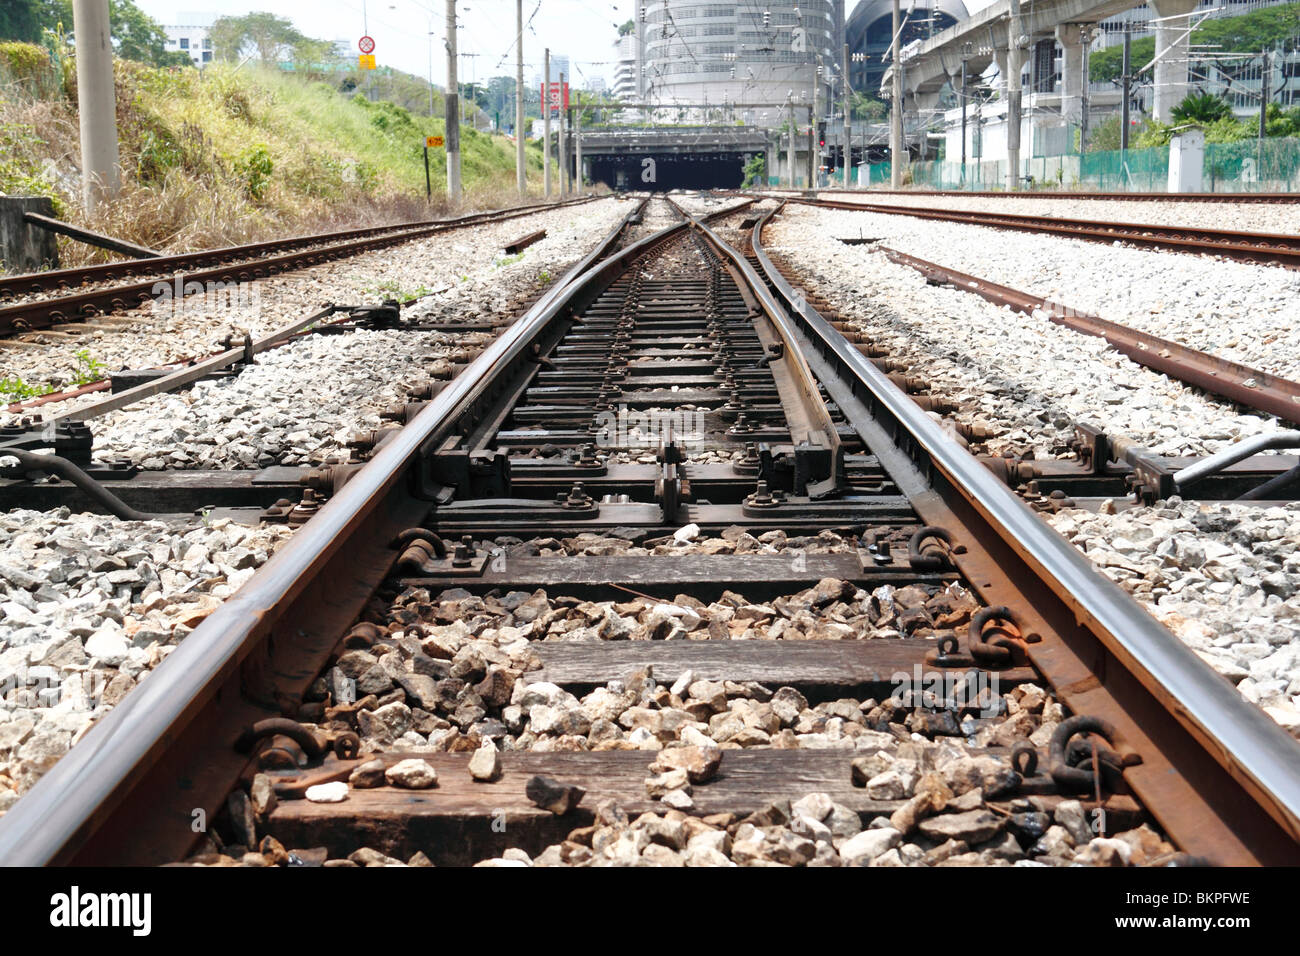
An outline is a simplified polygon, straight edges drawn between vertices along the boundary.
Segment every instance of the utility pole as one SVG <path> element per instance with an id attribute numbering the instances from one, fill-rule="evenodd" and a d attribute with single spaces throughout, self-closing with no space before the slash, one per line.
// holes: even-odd
<path id="1" fill-rule="evenodd" d="M 1266 137 L 1267 111 L 1270 94 L 1270 77 L 1269 73 L 1270 61 L 1269 51 L 1265 50 L 1262 55 L 1261 82 L 1261 103 L 1260 107 L 1258 136 L 1261 141 Z M 1259 175 L 1262 181 L 1262 168 Z"/>
<path id="2" fill-rule="evenodd" d="M 1124 160 L 1124 154 L 1129 144 L 1131 85 L 1131 28 L 1126 23 L 1123 38 L 1122 65 L 1122 91 L 1120 144 L 1121 156 L 1121 164 Z"/>
<path id="3" fill-rule="evenodd" d="M 570 191 L 570 186 L 567 160 L 568 138 L 566 131 L 566 125 L 568 117 L 564 94 L 565 86 L 565 73 L 559 73 L 559 81 L 561 101 L 560 118 L 560 128 L 558 136 L 558 161 L 560 166 L 561 196 L 567 196 Z"/>
<path id="4" fill-rule="evenodd" d="M 575 122 L 573 127 L 575 159 L 575 195 L 582 196 L 585 184 L 584 180 L 582 159 L 581 134 L 582 111 L 580 107 L 574 113 Z"/>
<path id="5" fill-rule="evenodd" d="M 551 147 L 550 136 L 551 132 L 550 77 L 550 66 L 549 47 L 544 50 L 544 71 L 542 105 L 543 113 L 543 135 L 544 139 L 543 162 L 544 196 L 548 201 L 551 196 Z"/>
<path id="6" fill-rule="evenodd" d="M 516 68 L 516 143 L 517 187 L 521 197 L 526 197 L 527 189 L 526 183 L 525 122 L 523 42 L 524 23 L 523 18 L 523 0 L 516 0 L 517 17 Z"/>
<path id="7" fill-rule="evenodd" d="M 796 130 L 795 115 L 793 101 L 789 100 L 789 107 L 790 124 L 787 154 L 787 162 L 789 174 L 789 186 L 792 190 L 797 187 L 796 168 L 796 149 L 795 144 Z"/>
<path id="8" fill-rule="evenodd" d="M 108 0 L 74 0 L 73 10 L 77 57 L 76 61 L 83 182 L 83 199 L 88 216 L 94 216 L 102 202 L 115 196 L 120 186 L 118 139 L 115 115 L 115 89 Z"/>
<path id="9" fill-rule="evenodd" d="M 817 120 L 820 79 L 815 62 L 814 65 L 813 88 L 812 101 L 809 114 L 810 124 L 808 139 L 809 155 L 809 189 L 816 189 L 818 184 L 818 172 L 820 155 L 820 149 L 817 139 Z"/>
<path id="10" fill-rule="evenodd" d="M 961 105 L 961 182 L 965 182 L 965 167 L 967 159 L 967 58 L 963 54 L 961 65 L 961 79 L 959 97 Z"/>
<path id="11" fill-rule="evenodd" d="M 1084 27 L 1081 41 L 1082 51 L 1081 60 L 1080 97 L 1081 101 L 1080 120 L 1080 144 L 1079 148 L 1081 155 L 1086 147 L 1089 124 L 1090 99 L 1089 94 L 1090 72 L 1089 62 L 1090 48 L 1094 35 L 1091 27 Z"/>
<path id="12" fill-rule="evenodd" d="M 893 31 L 892 52 L 892 79 L 890 149 L 891 161 L 891 188 L 896 190 L 902 187 L 902 168 L 904 161 L 903 115 L 900 36 L 901 26 L 900 0 L 893 0 L 892 11 L 892 27 Z"/>
<path id="13" fill-rule="evenodd" d="M 461 195 L 461 179 L 459 133 L 459 107 L 457 65 L 457 33 L 456 0 L 446 0 L 447 58 L 447 84 L 445 96 L 445 140 L 447 187 L 447 200 L 453 204 L 458 203 Z"/>
<path id="14" fill-rule="evenodd" d="M 1020 43 L 1022 28 L 1019 0 L 1009 0 L 1007 71 L 1005 86 L 1007 97 L 1007 152 L 1006 187 L 1010 192 L 1020 188 L 1020 153 L 1022 102 L 1021 76 L 1022 54 Z"/>
<path id="15" fill-rule="evenodd" d="M 843 178 L 843 184 L 846 189 L 850 187 L 851 168 L 852 168 L 850 107 L 852 94 L 850 80 L 850 61 L 849 46 L 847 42 L 843 44 L 843 64 L 844 74 L 842 78 L 843 82 L 843 161 L 844 165 Z"/>

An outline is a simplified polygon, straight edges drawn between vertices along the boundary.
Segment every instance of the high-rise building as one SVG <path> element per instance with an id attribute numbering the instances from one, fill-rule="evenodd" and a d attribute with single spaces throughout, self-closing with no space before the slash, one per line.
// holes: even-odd
<path id="1" fill-rule="evenodd" d="M 611 90 L 612 95 L 626 102 L 635 101 L 640 95 L 640 79 L 643 62 L 641 54 L 641 45 L 637 29 L 628 33 L 620 35 L 614 43 L 614 78 Z"/>
<path id="2" fill-rule="evenodd" d="M 878 97 L 883 76 L 888 66 L 886 58 L 889 54 L 893 30 L 892 19 L 893 0 L 862 0 L 852 11 L 846 22 L 846 37 L 851 53 L 859 56 L 850 65 L 850 80 L 853 90 Z M 966 18 L 969 14 L 963 0 L 917 0 L 901 5 L 907 12 L 901 31 L 900 50 L 915 41 L 927 39 Z"/>
<path id="3" fill-rule="evenodd" d="M 685 119 L 708 118 L 722 112 L 727 118 L 760 125 L 776 125 L 787 119 L 791 106 L 798 121 L 805 122 L 815 98 L 819 116 L 829 115 L 832 93 L 837 101 L 842 91 L 841 39 L 843 32 L 843 0 L 806 0 L 800 3 L 710 3 L 697 0 L 665 0 L 647 3 L 637 23 L 644 45 L 643 98 L 664 109 L 677 106 Z"/>

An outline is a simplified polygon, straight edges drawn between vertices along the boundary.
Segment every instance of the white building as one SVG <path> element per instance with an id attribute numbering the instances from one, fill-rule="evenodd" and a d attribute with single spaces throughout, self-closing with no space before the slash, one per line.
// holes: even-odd
<path id="1" fill-rule="evenodd" d="M 200 67 L 213 60 L 213 48 L 209 33 L 216 16 L 205 14 L 193 14 L 180 17 L 187 22 L 174 25 L 161 25 L 167 39 L 164 47 L 169 51 L 187 53 L 195 65 Z"/>
<path id="2" fill-rule="evenodd" d="M 842 3 L 837 0 L 803 0 L 799 3 L 711 3 L 692 0 L 665 0 L 664 5 L 648 5 L 645 20 L 636 24 L 645 45 L 643 98 L 659 107 L 678 109 L 684 121 L 738 120 L 751 125 L 778 125 L 793 116 L 804 124 L 815 103 L 820 117 L 824 116 L 838 77 L 841 52 L 835 41 L 842 32 Z"/>
<path id="3" fill-rule="evenodd" d="M 637 30 L 618 37 L 614 42 L 614 54 L 615 68 L 613 85 L 611 91 L 613 96 L 624 101 L 635 101 L 640 94 L 640 79 L 643 61 L 641 54 L 641 44 L 638 39 Z"/>

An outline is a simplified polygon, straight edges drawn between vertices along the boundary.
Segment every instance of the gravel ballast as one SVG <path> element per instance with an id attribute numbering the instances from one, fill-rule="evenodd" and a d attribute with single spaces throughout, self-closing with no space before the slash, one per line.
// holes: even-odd
<path id="1" fill-rule="evenodd" d="M 204 295 L 171 300 L 175 308 L 147 308 L 124 313 L 137 321 L 115 329 L 94 329 L 72 338 L 49 338 L 43 347 L 0 351 L 5 376 L 17 376 L 30 385 L 52 382 L 62 387 L 73 386 L 72 375 L 86 367 L 77 354 L 84 351 L 108 372 L 126 368 L 147 368 L 213 353 L 224 334 L 248 332 L 257 338 L 327 305 L 378 305 L 383 299 L 435 293 L 403 310 L 408 314 L 483 321 L 506 319 L 519 296 L 557 279 L 571 262 L 576 261 L 629 210 L 627 201 L 605 199 L 449 232 L 248 284 L 235 296 Z M 548 236 L 514 256 L 504 254 L 504 244 L 543 227 Z M 64 402 L 39 411 L 65 410 L 75 405 Z"/>
<path id="2" fill-rule="evenodd" d="M 1056 457 L 1072 437 L 1075 422 L 1103 424 L 1107 432 L 1134 440 L 1159 455 L 1209 455 L 1244 437 L 1279 430 L 1277 419 L 1249 413 L 1131 362 L 1099 338 L 1080 335 L 1040 317 L 1013 312 L 956 289 L 930 286 L 915 270 L 892 263 L 866 246 L 848 246 L 835 239 L 820 211 L 795 208 L 784 213 L 765 230 L 765 248 L 783 257 L 849 320 L 894 357 L 909 361 L 935 392 L 963 407 L 954 417 L 963 423 L 991 428 L 996 436 L 985 443 L 992 453 L 1030 450 L 1038 457 Z"/>
<path id="3" fill-rule="evenodd" d="M 107 516 L 70 513 L 66 508 L 48 512 L 14 511 L 0 515 L 0 813 L 6 810 L 46 772 L 96 720 L 111 709 L 292 535 L 283 525 L 249 528 L 226 521 L 123 521 Z"/>
<path id="4" fill-rule="evenodd" d="M 961 211 L 1001 212 L 1023 215 L 1174 226 L 1194 226 L 1252 232 L 1300 234 L 1300 201 L 1274 204 L 1252 203 L 1245 204 L 1226 201 L 1192 202 L 1163 201 L 1156 197 L 1148 199 L 1055 199 L 1030 195 L 989 197 L 954 195 L 934 196 L 919 192 L 887 193 L 866 191 L 859 193 L 822 193 L 822 198 L 840 201 Z"/>
<path id="5" fill-rule="evenodd" d="M 820 232 L 835 238 L 869 237 L 899 251 L 1024 292 L 1283 377 L 1300 380 L 1300 324 L 1296 320 L 1300 289 L 1300 271 L 1222 260 L 1213 257 L 1104 244 L 1054 236 L 895 216 L 791 206 L 781 215 L 792 222 L 812 224 Z"/>
<path id="6" fill-rule="evenodd" d="M 1046 519 L 1217 671 L 1234 682 L 1245 698 L 1258 704 L 1285 729 L 1300 738 L 1300 504 L 1268 508 L 1220 503 L 1184 501 L 1175 497 L 1152 507 L 1134 508 L 1109 516 L 1069 508 Z"/>
<path id="7" fill-rule="evenodd" d="M 903 691 L 884 699 L 809 700 L 796 687 L 698 678 L 689 671 L 661 682 L 650 667 L 637 668 L 580 696 L 527 672 L 537 670 L 536 646 L 545 642 L 791 640 L 887 640 L 964 628 L 978 605 L 961 585 L 883 586 L 869 592 L 830 577 L 810 587 L 759 603 L 730 590 L 708 604 L 690 597 L 590 601 L 542 590 L 475 595 L 460 587 L 438 592 L 409 587 L 367 618 L 386 633 L 367 648 L 344 651 L 307 694 L 323 706 L 327 727 L 359 733 L 361 761 L 340 793 L 308 794 L 307 799 L 330 803 L 378 786 L 438 791 L 439 775 L 419 754 L 464 753 L 466 774 L 478 781 L 491 779 L 510 752 L 641 751 L 647 755 L 646 795 L 663 809 L 631 819 L 613 802 L 594 807 L 597 822 L 533 857 L 516 848 L 483 862 L 485 866 L 556 865 L 1140 865 L 1170 856 L 1174 850 L 1149 826 L 1099 836 L 1090 830 L 1080 802 L 1018 795 L 1006 752 L 1020 740 L 1045 748 L 1066 713 L 1043 688 L 1026 683 L 961 703 L 926 700 Z M 859 813 L 820 793 L 797 793 L 744 818 L 729 813 L 698 817 L 691 794 L 725 767 L 727 750 L 834 750 L 844 753 L 845 784 L 860 786 L 866 799 L 890 803 L 890 809 Z M 231 846 L 205 845 L 190 861 L 202 865 L 274 865 L 299 852 L 265 837 Z M 562 816 L 582 801 L 584 792 L 559 779 L 534 777 L 527 791 L 534 804 Z M 592 540 L 496 540 L 509 553 L 603 553 Z M 399 865 L 404 862 L 375 847 L 360 847 L 329 865 Z M 429 855 L 418 849 L 406 863 L 427 866 Z M 403 754 L 398 764 L 372 761 L 379 754 Z"/>

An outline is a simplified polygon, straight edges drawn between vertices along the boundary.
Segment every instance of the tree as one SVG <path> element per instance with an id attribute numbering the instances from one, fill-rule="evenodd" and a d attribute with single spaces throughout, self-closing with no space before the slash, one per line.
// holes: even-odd
<path id="1" fill-rule="evenodd" d="M 130 0 L 110 0 L 110 27 L 117 54 L 120 58 L 147 63 L 156 66 L 187 66 L 192 62 L 187 54 L 181 51 L 168 51 L 166 47 L 167 37 L 159 24 L 142 11 Z"/>
<path id="2" fill-rule="evenodd" d="M 287 55 L 296 55 L 296 49 L 303 49 L 302 44 L 312 41 L 296 29 L 290 21 L 267 12 L 254 12 L 242 17 L 222 17 L 215 21 L 209 32 L 215 57 L 225 60 L 238 60 L 246 50 L 254 52 L 263 64 L 273 65 Z"/>
<path id="3" fill-rule="evenodd" d="M 623 37 L 635 31 L 635 23 L 633 19 L 630 19 L 618 27 L 618 36 Z"/>
<path id="4" fill-rule="evenodd" d="M 110 28 L 116 54 L 123 59 L 135 60 L 156 66 L 188 65 L 191 61 L 184 52 L 166 50 L 167 38 L 160 25 L 142 11 L 130 0 L 109 0 Z M 61 26 L 64 35 L 72 34 L 74 23 L 71 0 L 3 0 L 0 4 L 0 39 L 17 39 L 38 43 L 44 39 L 46 31 L 57 32 Z"/>
<path id="5" fill-rule="evenodd" d="M 1209 93 L 1191 93 L 1173 108 L 1170 115 L 1174 125 L 1209 125 L 1232 115 L 1231 105 L 1221 98 Z"/>
<path id="6" fill-rule="evenodd" d="M 755 185 L 766 185 L 765 154 L 758 153 L 753 155 L 744 167 L 744 179 L 742 183 L 742 188 L 749 188 Z"/>
<path id="7" fill-rule="evenodd" d="M 1245 15 L 1206 20 L 1190 36 L 1191 43 L 1216 47 L 1227 53 L 1257 53 L 1280 44 L 1294 50 L 1295 38 L 1300 32 L 1300 3 L 1289 3 L 1261 9 Z M 1122 47 L 1117 45 L 1089 55 L 1089 77 L 1093 82 L 1119 81 L 1122 61 Z M 1155 57 L 1155 38 L 1148 36 L 1133 39 L 1131 46 L 1131 67 L 1135 72 Z"/>
<path id="8" fill-rule="evenodd" d="M 852 91 L 850 106 L 852 116 L 856 119 L 864 120 L 870 123 L 879 123 L 884 122 L 888 115 L 889 109 L 887 104 L 872 95 L 858 91 Z"/>
<path id="9" fill-rule="evenodd" d="M 35 0 L 7 0 L 0 8 L 0 39 L 27 42 L 37 42 L 41 36 L 41 26 L 38 19 L 37 5 Z"/>

